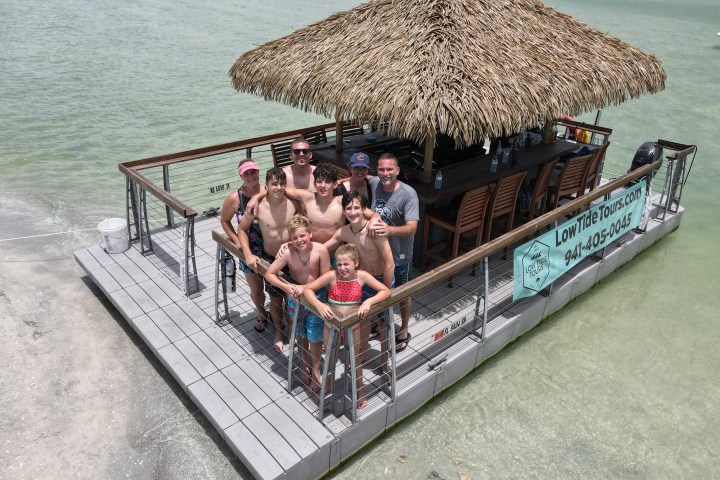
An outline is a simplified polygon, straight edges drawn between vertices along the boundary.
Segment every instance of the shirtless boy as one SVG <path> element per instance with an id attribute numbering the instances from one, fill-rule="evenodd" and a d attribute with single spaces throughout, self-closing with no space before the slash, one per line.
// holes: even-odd
<path id="1" fill-rule="evenodd" d="M 287 178 L 287 186 L 290 188 L 313 190 L 312 181 L 312 174 L 316 167 L 310 164 L 312 157 L 312 153 L 310 145 L 303 137 L 298 137 L 292 142 L 291 146 L 290 157 L 294 163 L 283 168 Z"/>
<path id="2" fill-rule="evenodd" d="M 394 270 L 395 266 L 391 248 L 387 237 L 372 236 L 369 226 L 370 220 L 366 219 L 364 213 L 368 205 L 368 198 L 357 190 L 352 190 L 342 196 L 342 205 L 345 216 L 349 223 L 338 230 L 325 244 L 328 249 L 334 251 L 343 243 L 355 244 L 359 251 L 363 269 L 380 281 L 389 288 L 393 287 Z M 368 341 L 370 333 L 370 320 L 366 319 L 361 324 L 361 351 L 357 353 L 363 361 L 367 359 Z M 365 285 L 363 292 L 363 299 L 373 296 L 376 292 Z M 381 345 L 385 346 L 386 336 L 386 329 L 380 328 Z"/>
<path id="3" fill-rule="evenodd" d="M 288 314 L 292 315 L 296 308 L 300 309 L 298 316 L 298 328 L 301 339 L 302 358 L 305 364 L 303 382 L 310 385 L 312 391 L 318 393 L 320 388 L 320 369 L 324 324 L 323 320 L 302 305 L 298 300 L 301 295 L 306 284 L 318 278 L 330 269 L 330 259 L 327 249 L 323 244 L 312 241 L 313 234 L 308 218 L 301 215 L 295 215 L 287 222 L 287 230 L 290 237 L 290 245 L 284 252 L 279 254 L 264 276 L 271 284 L 284 291 L 287 295 Z M 285 283 L 278 277 L 278 273 L 287 266 L 293 283 Z M 325 296 L 320 299 L 326 301 Z M 317 292 L 320 298 L 321 293 Z"/>
<path id="4" fill-rule="evenodd" d="M 246 264 L 253 270 L 258 271 L 258 263 L 259 257 L 252 253 L 246 231 L 256 218 L 258 221 L 263 240 L 263 251 L 260 256 L 269 263 L 273 262 L 280 246 L 290 239 L 286 227 L 290 218 L 301 210 L 299 204 L 285 196 L 286 179 L 285 174 L 281 169 L 274 168 L 267 171 L 266 178 L 267 196 L 259 203 L 256 214 L 246 211 L 238 226 L 237 234 Z M 278 352 L 282 352 L 283 342 L 282 312 L 283 308 L 282 291 L 266 281 L 265 289 L 270 297 L 270 315 L 275 327 L 274 347 Z"/>
<path id="5" fill-rule="evenodd" d="M 313 172 L 315 192 L 302 189 L 288 187 L 285 191 L 286 196 L 300 201 L 313 228 L 313 240 L 320 243 L 324 243 L 331 239 L 345 222 L 342 204 L 342 197 L 333 196 L 333 192 L 337 178 L 337 171 L 331 166 L 327 164 L 319 164 Z M 368 218 L 375 217 L 378 221 L 380 216 L 368 209 L 360 214 Z M 253 198 L 248 207 L 253 208 L 255 202 L 263 197 L 263 192 Z M 331 256 L 339 244 L 329 249 Z"/>

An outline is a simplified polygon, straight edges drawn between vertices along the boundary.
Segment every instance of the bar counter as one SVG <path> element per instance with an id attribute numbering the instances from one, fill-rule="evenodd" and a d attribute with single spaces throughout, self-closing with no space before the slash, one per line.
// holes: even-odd
<path id="1" fill-rule="evenodd" d="M 569 140 L 559 139 L 553 143 L 521 148 L 512 152 L 507 163 L 499 162 L 495 172 L 490 172 L 493 154 L 487 154 L 469 159 L 450 165 L 441 167 L 443 178 L 441 188 L 436 190 L 433 183 L 427 184 L 421 181 L 422 172 L 401 164 L 400 180 L 410 185 L 415 189 L 422 204 L 427 205 L 452 198 L 473 188 L 489 184 L 520 171 L 532 169 L 546 163 L 555 158 L 570 154 L 584 145 Z M 392 151 L 394 146 L 407 141 L 399 138 L 386 136 L 379 132 L 352 137 L 350 142 L 344 142 L 343 150 L 337 151 L 333 142 L 313 146 L 313 156 L 319 162 L 327 162 L 337 167 L 341 174 L 347 174 L 349 161 L 352 154 L 361 151 L 367 153 L 370 160 L 372 174 L 377 166 L 378 155 L 374 153 L 383 150 Z M 366 137 L 375 138 L 375 141 L 368 141 Z"/>

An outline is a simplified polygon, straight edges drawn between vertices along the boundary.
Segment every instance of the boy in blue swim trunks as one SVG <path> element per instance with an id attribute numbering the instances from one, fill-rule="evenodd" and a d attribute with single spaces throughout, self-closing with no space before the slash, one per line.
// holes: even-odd
<path id="1" fill-rule="evenodd" d="M 326 272 L 331 270 L 328 250 L 322 243 L 312 242 L 312 232 L 309 220 L 304 215 L 294 215 L 287 223 L 287 229 L 290 239 L 288 248 L 280 252 L 267 271 L 265 277 L 267 281 L 287 294 L 287 307 L 289 315 L 293 315 L 297 308 L 301 309 L 298 315 L 298 328 L 301 341 L 302 357 L 305 365 L 303 377 L 303 383 L 310 384 L 312 392 L 319 392 L 320 386 L 320 370 L 324 325 L 324 321 L 309 310 L 303 307 L 299 300 L 306 284 L 318 278 Z M 285 283 L 278 277 L 278 273 L 288 266 L 290 276 L 296 283 Z"/>

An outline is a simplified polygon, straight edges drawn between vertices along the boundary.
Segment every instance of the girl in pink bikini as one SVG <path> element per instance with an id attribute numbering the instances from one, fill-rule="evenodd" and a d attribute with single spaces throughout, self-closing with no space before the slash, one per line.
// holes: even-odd
<path id="1" fill-rule="evenodd" d="M 360 257 L 358 247 L 353 244 L 346 244 L 339 247 L 335 253 L 336 269 L 328 272 L 306 285 L 303 294 L 306 299 L 319 315 L 328 321 L 336 315 L 341 316 L 348 315 L 356 306 L 358 315 L 361 319 L 366 316 L 371 306 L 381 302 L 390 297 L 390 289 L 372 275 L 365 271 L 360 269 Z M 356 359 L 356 366 L 358 401 L 358 408 L 364 407 L 367 403 L 364 392 L 363 385 L 362 366 Z M 361 343 L 360 322 L 352 330 L 355 353 L 359 352 Z M 327 287 L 328 304 L 324 303 L 317 298 L 315 291 Z M 362 291 L 366 284 L 378 293 L 362 301 Z"/>

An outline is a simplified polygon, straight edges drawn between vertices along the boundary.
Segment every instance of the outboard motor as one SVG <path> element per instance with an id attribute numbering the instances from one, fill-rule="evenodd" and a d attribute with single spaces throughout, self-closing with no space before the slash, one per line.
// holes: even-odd
<path id="1" fill-rule="evenodd" d="M 662 148 L 658 146 L 656 142 L 652 141 L 646 141 L 637 150 L 633 159 L 628 173 L 643 166 L 653 163 L 662 157 L 663 152 Z M 640 178 L 629 183 L 627 186 L 632 185 L 641 180 Z M 653 178 L 657 170 L 650 177 Z"/>
<path id="2" fill-rule="evenodd" d="M 630 170 L 627 172 L 637 169 L 641 167 L 655 162 L 662 157 L 663 149 L 657 145 L 655 141 L 647 141 L 640 146 L 636 152 L 631 164 Z"/>

